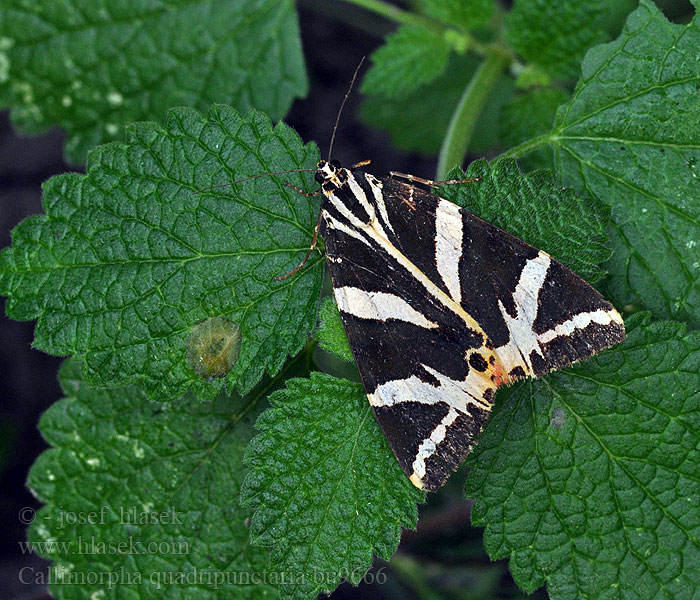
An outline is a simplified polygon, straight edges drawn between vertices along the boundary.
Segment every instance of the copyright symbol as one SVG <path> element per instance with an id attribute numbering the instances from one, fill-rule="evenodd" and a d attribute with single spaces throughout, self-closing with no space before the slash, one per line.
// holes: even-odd
<path id="1" fill-rule="evenodd" d="M 36 511 L 31 507 L 24 507 L 19 510 L 19 521 L 24 524 L 29 524 L 33 522 L 36 515 Z"/>

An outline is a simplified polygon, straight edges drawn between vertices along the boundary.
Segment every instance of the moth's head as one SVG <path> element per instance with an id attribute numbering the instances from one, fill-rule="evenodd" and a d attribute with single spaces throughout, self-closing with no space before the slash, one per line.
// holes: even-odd
<path id="1" fill-rule="evenodd" d="M 343 184 L 342 174 L 344 170 L 339 161 L 335 160 L 327 161 L 321 160 L 316 164 L 317 170 L 315 175 L 315 179 L 325 190 L 327 187 L 336 188 Z"/>

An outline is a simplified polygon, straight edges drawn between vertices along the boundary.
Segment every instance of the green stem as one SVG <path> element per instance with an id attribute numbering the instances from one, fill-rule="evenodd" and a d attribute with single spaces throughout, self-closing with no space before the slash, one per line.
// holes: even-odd
<path id="1" fill-rule="evenodd" d="M 406 584 L 416 592 L 418 596 L 427 600 L 440 600 L 440 595 L 436 593 L 425 577 L 425 567 L 406 554 L 396 553 L 391 559 L 390 566 L 396 575 Z"/>
<path id="2" fill-rule="evenodd" d="M 359 6 L 400 24 L 422 27 L 442 37 L 462 52 L 466 49 L 471 50 L 481 56 L 486 56 L 492 52 L 499 52 L 510 56 L 510 51 L 506 48 L 492 44 L 482 43 L 466 32 L 449 26 L 416 13 L 410 12 L 400 9 L 381 0 L 346 0 L 346 2 Z"/>
<path id="3" fill-rule="evenodd" d="M 436 179 L 440 180 L 444 179 L 451 168 L 462 164 L 477 120 L 493 88 L 510 61 L 509 56 L 501 51 L 491 51 L 474 74 L 463 94 L 453 115 L 441 148 L 439 156 Z"/>
<path id="4" fill-rule="evenodd" d="M 443 28 L 437 23 L 418 14 L 406 11 L 386 3 L 381 0 L 346 0 L 347 2 L 357 5 L 375 13 L 383 16 L 393 21 L 401 24 L 419 26 L 435 31 L 442 32 Z"/>
<path id="5" fill-rule="evenodd" d="M 517 159 L 539 148 L 547 145 L 556 139 L 553 132 L 549 132 L 549 133 L 527 140 L 503 153 L 497 157 L 497 159 L 508 158 Z"/>

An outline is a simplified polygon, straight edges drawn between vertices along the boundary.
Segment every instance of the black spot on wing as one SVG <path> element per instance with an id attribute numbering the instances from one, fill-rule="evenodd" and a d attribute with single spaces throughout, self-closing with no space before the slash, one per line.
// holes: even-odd
<path id="1" fill-rule="evenodd" d="M 521 379 L 526 377 L 526 374 L 522 366 L 515 366 L 509 373 L 509 377 L 512 379 Z"/>
<path id="2" fill-rule="evenodd" d="M 476 371 L 481 372 L 485 372 L 488 368 L 488 364 L 485 358 L 477 353 L 472 353 L 469 358 L 469 363 Z"/>

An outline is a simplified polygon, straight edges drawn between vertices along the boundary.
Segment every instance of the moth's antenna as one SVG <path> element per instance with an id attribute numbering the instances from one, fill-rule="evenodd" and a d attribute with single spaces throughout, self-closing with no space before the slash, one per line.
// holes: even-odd
<path id="1" fill-rule="evenodd" d="M 336 132 L 339 122 L 340 117 L 342 113 L 344 106 L 351 92 L 355 82 L 360 69 L 366 57 L 363 57 L 360 61 L 356 68 L 351 81 L 349 85 L 348 89 L 340 106 L 335 122 L 333 129 L 329 147 L 328 157 L 328 161 L 330 161 Z"/>
<path id="2" fill-rule="evenodd" d="M 315 171 L 315 169 L 309 168 L 302 168 L 298 169 L 295 169 L 272 172 L 267 172 L 254 175 L 235 181 L 209 187 L 197 190 L 197 193 L 201 193 L 215 189 L 236 185 L 256 178 L 281 174 L 284 174 L 300 172 L 310 172 Z"/>

